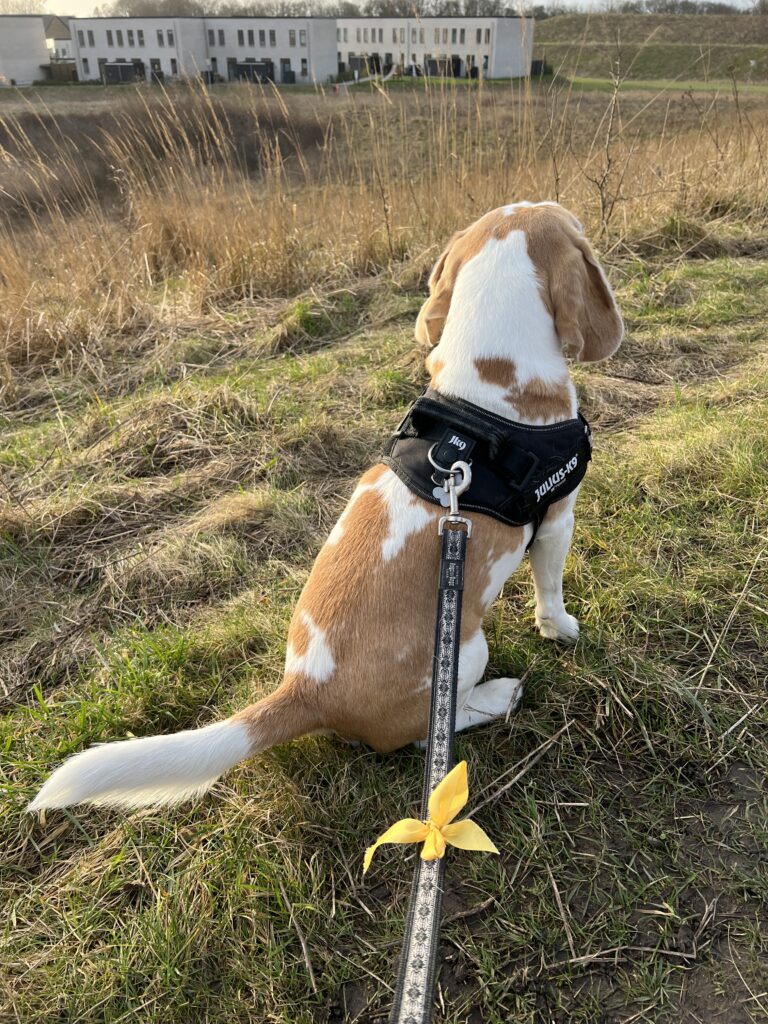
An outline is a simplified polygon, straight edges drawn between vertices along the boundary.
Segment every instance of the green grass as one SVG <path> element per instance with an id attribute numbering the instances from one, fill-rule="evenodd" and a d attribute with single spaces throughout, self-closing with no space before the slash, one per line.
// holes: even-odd
<path id="1" fill-rule="evenodd" d="M 660 79 L 636 80 L 632 79 L 621 81 L 620 92 L 644 91 L 661 92 L 695 92 L 724 94 L 730 96 L 733 92 L 733 82 L 725 79 L 721 80 L 709 79 L 705 81 L 682 78 Z M 576 89 L 580 91 L 611 93 L 615 86 L 610 78 L 590 78 L 575 76 L 570 79 Z M 756 95 L 768 94 L 768 82 L 747 83 L 739 81 L 737 86 L 739 94 Z"/>
<path id="2" fill-rule="evenodd" d="M 576 40 L 568 43 L 535 41 L 534 56 L 543 59 L 552 70 L 563 75 L 593 78 L 609 78 L 618 65 L 622 76 L 632 80 L 680 80 L 721 81 L 735 77 L 739 83 L 759 82 L 768 79 L 768 45 L 738 45 L 722 44 L 715 41 L 706 44 L 697 42 L 665 43 L 650 41 L 643 44 L 622 42 L 612 44 Z"/>
<path id="3" fill-rule="evenodd" d="M 9 496 L 0 507 L 0 674 L 9 684 L 2 725 L 0 1019 L 30 1022 L 374 1022 L 386 1014 L 410 885 L 412 852 L 385 848 L 367 879 L 361 876 L 362 851 L 383 826 L 416 808 L 423 756 L 411 748 L 386 758 L 324 738 L 303 738 L 238 767 L 198 806 L 125 815 L 80 809 L 36 821 L 22 808 L 54 764 L 92 742 L 193 726 L 230 714 L 278 684 L 289 615 L 322 537 L 424 376 L 411 336 L 419 292 L 380 283 L 371 294 L 294 300 L 258 329 L 233 317 L 212 345 L 198 334 L 137 357 L 130 383 L 53 368 L 19 383 L 17 410 L 6 413 L 2 474 Z M 607 364 L 574 370 L 585 411 L 595 424 L 596 452 L 579 504 L 565 591 L 584 632 L 574 651 L 553 646 L 534 634 L 531 581 L 525 568 L 511 580 L 488 621 L 492 674 L 527 675 L 524 709 L 509 722 L 459 737 L 458 753 L 469 760 L 472 800 L 567 722 L 565 734 L 511 791 L 485 805 L 478 818 L 503 851 L 499 858 L 456 854 L 449 863 L 438 1019 L 463 1024 L 727 1020 L 736 1024 L 764 1020 L 768 882 L 765 869 L 768 486 L 765 410 L 768 399 L 768 280 L 764 261 L 722 256 L 701 260 L 625 261 L 612 268 L 630 330 L 620 354 Z M 306 941 L 318 991 L 311 985 L 298 931 Z"/>

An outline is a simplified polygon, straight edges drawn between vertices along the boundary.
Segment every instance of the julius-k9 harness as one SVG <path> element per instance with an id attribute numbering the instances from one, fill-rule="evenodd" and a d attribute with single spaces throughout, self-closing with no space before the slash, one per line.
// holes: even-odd
<path id="1" fill-rule="evenodd" d="M 513 526 L 532 523 L 536 532 L 550 505 L 575 490 L 585 476 L 592 449 L 590 425 L 580 412 L 575 418 L 545 426 L 534 426 L 507 420 L 463 400 L 448 397 L 427 387 L 411 406 L 384 451 L 383 459 L 413 492 L 431 503 L 447 506 L 445 482 L 449 468 L 459 459 L 472 465 L 472 480 L 461 501 L 463 510 L 480 512 Z"/>

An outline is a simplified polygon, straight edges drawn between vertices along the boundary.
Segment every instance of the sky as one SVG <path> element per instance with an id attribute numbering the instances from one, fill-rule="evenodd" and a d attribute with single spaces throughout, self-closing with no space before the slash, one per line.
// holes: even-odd
<path id="1" fill-rule="evenodd" d="M 84 17 L 92 14 L 94 7 L 98 0 L 49 0 L 45 7 L 45 13 L 50 13 Z M 751 6 L 750 0 L 727 0 L 735 6 L 746 8 Z M 593 5 L 587 0 L 578 0 L 578 3 L 574 2 L 574 6 L 585 8 Z M 531 0 L 531 2 L 540 3 L 546 6 L 550 0 Z M 569 0 L 554 0 L 559 4 L 569 4 Z M 602 0 L 595 0 L 596 5 Z"/>

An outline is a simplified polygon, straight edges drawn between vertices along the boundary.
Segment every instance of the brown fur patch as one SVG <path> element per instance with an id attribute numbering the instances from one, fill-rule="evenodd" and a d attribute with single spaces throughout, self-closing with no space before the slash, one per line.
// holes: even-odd
<path id="1" fill-rule="evenodd" d="M 474 359 L 474 365 L 482 381 L 507 389 L 505 398 L 514 413 L 526 420 L 535 420 L 539 418 L 547 420 L 566 419 L 575 415 L 576 409 L 575 395 L 568 376 L 557 382 L 551 382 L 535 377 L 530 380 L 522 388 L 517 381 L 517 370 L 514 361 L 495 357 L 483 357 Z"/>

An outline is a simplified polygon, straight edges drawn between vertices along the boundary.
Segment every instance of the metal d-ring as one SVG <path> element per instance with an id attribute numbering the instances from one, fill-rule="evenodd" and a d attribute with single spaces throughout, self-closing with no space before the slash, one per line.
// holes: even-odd
<path id="1" fill-rule="evenodd" d="M 428 459 L 430 463 L 435 469 L 444 474 L 447 480 L 458 471 L 462 473 L 462 481 L 456 487 L 456 492 L 457 496 L 463 493 L 471 484 L 471 463 L 459 461 L 454 463 L 451 467 L 444 466 L 436 461 L 432 455 L 439 442 L 435 442 L 430 448 L 428 452 Z M 446 482 L 436 480 L 433 475 L 432 480 L 438 485 Z"/>

